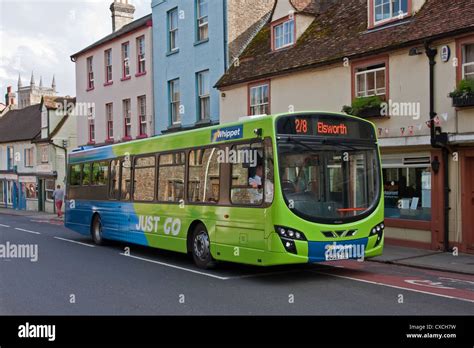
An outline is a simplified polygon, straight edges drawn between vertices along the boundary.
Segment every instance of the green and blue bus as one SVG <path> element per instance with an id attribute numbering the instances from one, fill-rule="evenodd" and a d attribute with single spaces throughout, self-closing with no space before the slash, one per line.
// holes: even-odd
<path id="1" fill-rule="evenodd" d="M 210 268 L 218 260 L 261 266 L 322 262 L 331 260 L 368 258 L 381 255 L 384 243 L 384 213 L 380 156 L 375 125 L 365 120 L 339 113 L 305 112 L 243 118 L 239 122 L 165 135 L 108 146 L 79 150 L 70 154 L 66 199 L 65 227 L 92 238 L 97 245 L 113 240 L 190 254 L 199 267 Z"/>

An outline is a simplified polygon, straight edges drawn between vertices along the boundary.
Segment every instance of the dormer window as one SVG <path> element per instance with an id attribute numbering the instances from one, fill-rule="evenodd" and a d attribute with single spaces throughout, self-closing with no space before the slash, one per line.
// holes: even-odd
<path id="1" fill-rule="evenodd" d="M 380 25 L 389 22 L 402 19 L 410 15 L 411 9 L 411 4 L 412 0 L 369 0 L 370 20 L 369 27 Z"/>
<path id="2" fill-rule="evenodd" d="M 296 33 L 295 32 L 295 23 L 294 18 L 287 17 L 283 19 L 272 24 L 272 41 L 273 49 L 277 50 L 294 45 Z"/>

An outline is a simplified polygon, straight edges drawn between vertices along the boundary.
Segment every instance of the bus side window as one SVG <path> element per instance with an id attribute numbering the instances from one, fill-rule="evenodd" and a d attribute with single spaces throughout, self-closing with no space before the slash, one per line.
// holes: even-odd
<path id="1" fill-rule="evenodd" d="M 108 162 L 94 162 L 92 166 L 92 185 L 97 186 L 104 186 L 107 184 L 108 174 Z"/>
<path id="2" fill-rule="evenodd" d="M 159 160 L 158 200 L 162 202 L 180 202 L 184 197 L 185 155 L 183 151 L 178 153 L 160 155 Z"/>
<path id="3" fill-rule="evenodd" d="M 120 161 L 118 160 L 113 160 L 110 165 L 110 166 L 109 197 L 110 199 L 117 200 L 119 197 L 119 191 L 120 169 Z"/>
<path id="4" fill-rule="evenodd" d="M 148 202 L 154 200 L 155 186 L 155 157 L 154 156 L 150 157 L 140 157 L 135 160 L 134 173 L 134 182 L 133 201 L 144 201 Z"/>
<path id="5" fill-rule="evenodd" d="M 264 187 L 265 203 L 272 203 L 274 195 L 274 163 L 272 143 L 268 137 L 265 141 L 265 148 L 264 159 L 265 167 L 264 172 L 265 176 L 264 183 Z"/>
<path id="6" fill-rule="evenodd" d="M 220 163 L 218 160 L 218 156 L 219 152 L 217 148 L 208 148 L 206 149 L 198 149 L 190 151 L 189 156 L 188 195 L 188 199 L 190 202 L 203 203 L 218 203 L 220 191 Z"/>
<path id="7" fill-rule="evenodd" d="M 77 164 L 70 167 L 70 179 L 69 184 L 72 186 L 79 186 L 81 183 L 81 165 Z"/>
<path id="8" fill-rule="evenodd" d="M 125 201 L 129 201 L 130 199 L 131 187 L 131 170 L 130 161 L 126 161 L 122 160 L 121 163 L 121 181 L 120 196 L 120 200 Z"/>
<path id="9" fill-rule="evenodd" d="M 234 159 L 229 159 L 232 163 L 232 174 L 231 197 L 231 201 L 233 204 L 256 205 L 261 205 L 263 202 L 263 190 L 264 174 L 263 151 L 262 143 L 255 143 L 251 145 L 247 144 L 233 146 L 231 154 L 233 154 Z"/>
<path id="10" fill-rule="evenodd" d="M 91 163 L 87 163 L 83 165 L 82 174 L 82 186 L 86 186 L 90 185 L 91 175 Z"/>

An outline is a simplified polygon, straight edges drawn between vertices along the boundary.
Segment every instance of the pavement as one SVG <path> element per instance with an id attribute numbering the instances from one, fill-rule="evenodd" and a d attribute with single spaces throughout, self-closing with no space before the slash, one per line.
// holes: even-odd
<path id="1" fill-rule="evenodd" d="M 30 211 L 22 210 L 18 210 L 7 208 L 0 207 L 0 222 L 1 220 L 1 216 L 4 215 L 16 216 L 29 217 L 39 222 L 54 222 L 58 224 L 60 223 L 64 223 L 64 215 L 60 218 L 55 214 L 44 212 Z"/>
<path id="2" fill-rule="evenodd" d="M 395 246 L 385 244 L 383 255 L 369 260 L 370 261 L 401 265 L 418 268 L 453 272 L 461 274 L 474 275 L 474 255 L 461 253 L 455 254 L 451 252 L 445 252 Z"/>
<path id="3" fill-rule="evenodd" d="M 471 315 L 474 311 L 474 276 L 447 271 L 438 271 L 392 263 L 345 261 L 263 268 L 220 262 L 215 270 L 198 269 L 187 255 L 122 243 L 112 242 L 100 247 L 93 244 L 91 240 L 67 229 L 50 215 L 28 213 L 24 215 L 16 214 L 0 214 L 0 245 L 29 245 L 37 248 L 36 257 L 17 258 L 0 255 L 0 315 L 269 315 Z M 398 250 L 398 257 L 404 251 Z M 130 254 L 123 253 L 129 248 Z"/>

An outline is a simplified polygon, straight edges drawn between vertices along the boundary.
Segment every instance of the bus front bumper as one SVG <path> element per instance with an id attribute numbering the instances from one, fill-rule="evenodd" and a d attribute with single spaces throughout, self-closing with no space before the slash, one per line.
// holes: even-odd
<path id="1" fill-rule="evenodd" d="M 361 260 L 378 256 L 382 254 L 384 243 L 383 237 L 377 243 L 377 236 L 373 236 L 364 238 L 351 240 L 325 241 L 295 241 L 296 253 L 287 251 L 283 245 L 282 241 L 276 233 L 272 233 L 269 237 L 269 251 L 266 256 L 263 264 L 267 266 L 274 265 L 307 263 L 311 263 L 352 259 Z"/>

